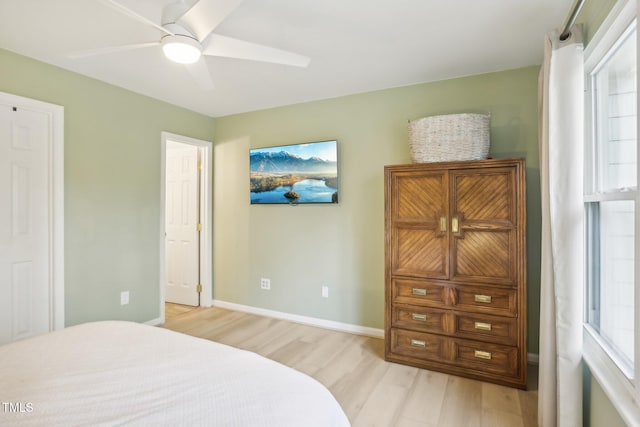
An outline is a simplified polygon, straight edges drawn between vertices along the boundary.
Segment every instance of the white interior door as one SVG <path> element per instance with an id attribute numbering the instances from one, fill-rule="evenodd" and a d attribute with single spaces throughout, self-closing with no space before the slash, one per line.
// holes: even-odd
<path id="1" fill-rule="evenodd" d="M 192 145 L 179 143 L 172 141 L 167 141 L 166 156 L 166 254 L 167 276 L 165 300 L 169 302 L 194 306 L 199 306 L 199 250 L 200 246 L 198 229 L 200 208 L 199 201 L 198 147 Z"/>
<path id="2" fill-rule="evenodd" d="M 0 345 L 50 331 L 51 295 L 52 246 L 50 228 L 50 149 L 51 133 L 49 117 L 46 113 L 31 111 L 0 103 L 0 333 Z"/>

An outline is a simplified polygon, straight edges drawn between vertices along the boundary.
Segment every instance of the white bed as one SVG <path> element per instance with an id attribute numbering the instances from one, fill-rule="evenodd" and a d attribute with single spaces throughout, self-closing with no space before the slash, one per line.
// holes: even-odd
<path id="1" fill-rule="evenodd" d="M 120 425 L 177 426 L 349 426 L 349 422 L 337 401 L 325 387 L 311 377 L 256 354 L 206 340 L 155 327 L 129 322 L 110 321 L 84 324 L 0 347 L 0 426 L 79 426 Z"/>

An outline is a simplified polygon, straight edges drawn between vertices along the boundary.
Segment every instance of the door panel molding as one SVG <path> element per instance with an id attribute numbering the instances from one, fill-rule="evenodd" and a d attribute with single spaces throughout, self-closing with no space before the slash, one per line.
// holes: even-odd
<path id="1" fill-rule="evenodd" d="M 49 171 L 48 175 L 49 209 L 49 243 L 48 252 L 50 269 L 49 274 L 49 314 L 49 331 L 63 329 L 65 325 L 64 288 L 64 108 L 65 107 L 0 91 L 0 104 L 45 115 L 48 122 L 47 130 Z"/>
<path id="2" fill-rule="evenodd" d="M 175 303 L 193 306 L 199 306 L 199 297 L 198 286 L 200 282 L 200 243 L 201 237 L 198 228 L 201 214 L 199 189 L 200 185 L 200 172 L 198 168 L 200 147 L 192 145 L 179 143 L 168 139 L 165 163 L 166 182 L 165 247 L 167 260 L 165 301 Z"/>

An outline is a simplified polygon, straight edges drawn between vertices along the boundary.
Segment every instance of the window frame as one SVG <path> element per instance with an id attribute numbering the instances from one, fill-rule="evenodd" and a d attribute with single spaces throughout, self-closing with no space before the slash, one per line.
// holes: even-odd
<path id="1" fill-rule="evenodd" d="M 625 422 L 630 425 L 638 425 L 640 418 L 640 335 L 640 290 L 637 285 L 640 276 L 640 192 L 637 188 L 624 197 L 635 201 L 634 284 L 634 376 L 629 378 L 630 371 L 625 372 L 619 367 L 624 364 L 615 352 L 611 351 L 600 335 L 588 322 L 589 302 L 587 297 L 591 292 L 591 282 L 585 279 L 585 290 L 583 336 L 583 357 L 593 375 Z M 591 76 L 605 60 L 630 26 L 636 20 L 636 48 L 640 49 L 637 21 L 637 0 L 624 0 L 618 2 L 586 48 L 584 54 L 586 96 L 584 109 L 585 113 L 585 137 L 586 141 L 585 158 L 585 203 L 592 201 L 620 200 L 620 191 L 610 195 L 604 193 L 594 197 L 587 195 L 595 186 L 596 177 L 587 174 L 593 164 L 595 156 L 594 131 L 593 121 L 596 113 L 592 97 L 592 87 Z M 635 174 L 640 175 L 640 149 L 636 149 L 638 170 Z M 586 249 L 585 259 L 591 250 Z M 636 63 L 639 57 L 636 52 Z M 638 78 L 636 74 L 636 90 Z M 585 237 L 589 230 L 585 229 Z"/>

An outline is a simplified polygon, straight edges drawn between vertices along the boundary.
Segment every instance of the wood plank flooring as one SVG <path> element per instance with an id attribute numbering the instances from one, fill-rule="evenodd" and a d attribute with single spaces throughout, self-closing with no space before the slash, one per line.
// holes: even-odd
<path id="1" fill-rule="evenodd" d="M 165 303 L 165 320 L 169 320 L 198 308 L 198 307 L 191 306 L 172 303 Z"/>
<path id="2" fill-rule="evenodd" d="M 537 367 L 529 367 L 529 390 L 524 391 L 387 362 L 383 360 L 384 340 L 333 331 L 255 315 L 216 308 L 197 308 L 169 316 L 164 327 L 173 330 L 255 352 L 314 377 L 328 388 L 339 402 L 354 427 L 376 426 L 385 427 L 537 427 Z"/>

